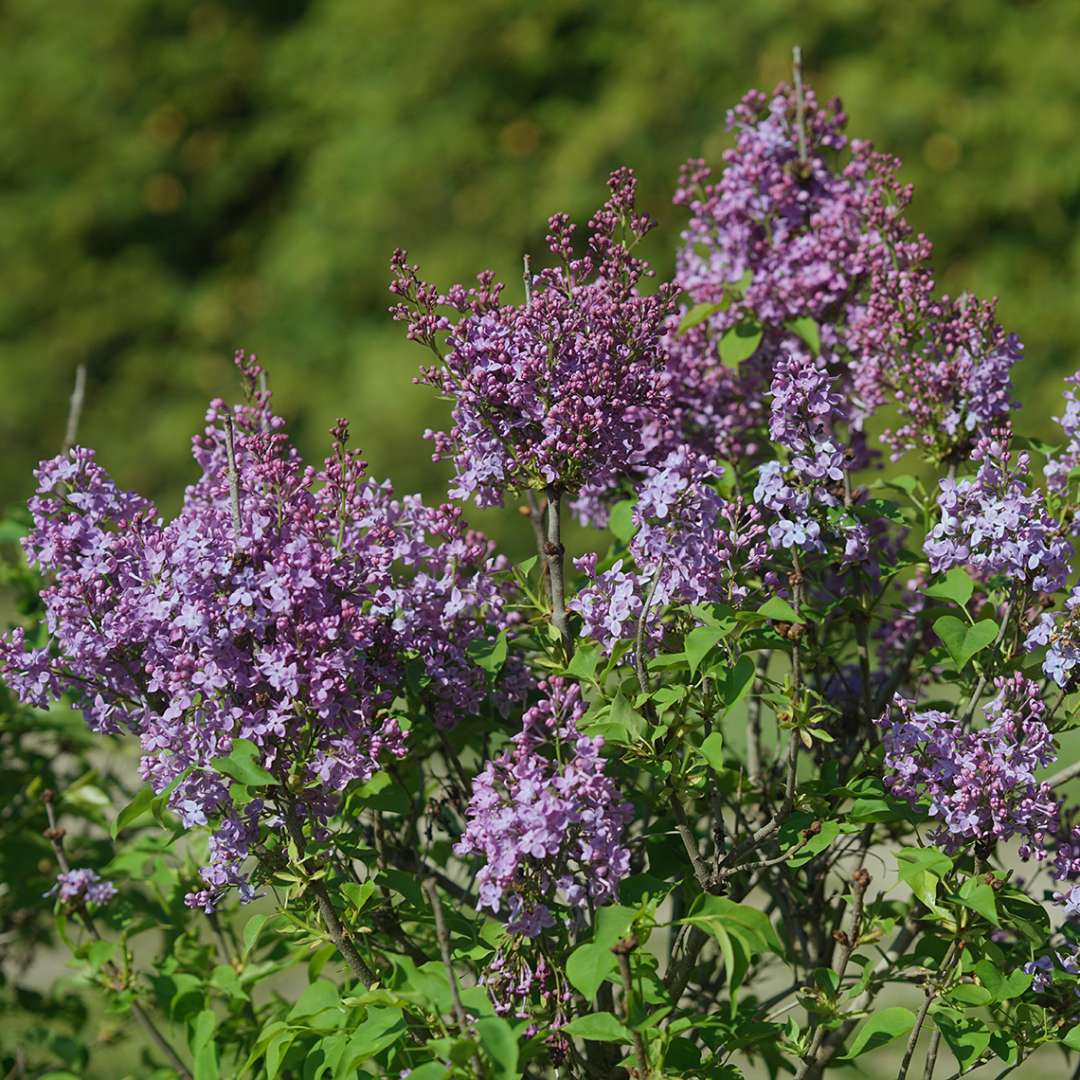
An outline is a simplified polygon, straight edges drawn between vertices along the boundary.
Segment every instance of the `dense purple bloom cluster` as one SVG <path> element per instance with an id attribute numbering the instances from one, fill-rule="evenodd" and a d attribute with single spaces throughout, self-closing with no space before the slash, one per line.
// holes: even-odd
<path id="1" fill-rule="evenodd" d="M 667 407 L 661 342 L 674 293 L 666 284 L 655 295 L 642 295 L 637 288 L 648 267 L 630 253 L 630 247 L 653 226 L 635 207 L 635 178 L 628 169 L 611 176 L 609 201 L 589 221 L 589 253 L 576 258 L 572 246 L 574 227 L 563 214 L 549 221 L 548 245 L 560 264 L 531 278 L 525 304 L 504 305 L 492 272 L 481 273 L 476 289 L 454 286 L 445 296 L 421 281 L 400 250 L 394 255 L 392 291 L 402 299 L 393 309 L 396 318 L 407 321 L 409 337 L 433 348 L 441 360 L 421 377 L 454 401 L 452 431 L 433 435 L 436 459 L 451 458 L 456 473 L 452 496 L 475 499 L 481 506 L 501 504 L 505 490 L 554 488 L 574 492 L 587 485 L 605 484 L 637 463 L 643 453 L 643 426 Z M 456 313 L 456 319 L 439 312 L 447 306 Z"/>
<path id="2" fill-rule="evenodd" d="M 558 903 L 577 909 L 612 901 L 629 869 L 629 854 L 621 835 L 631 816 L 631 806 L 621 800 L 614 782 L 605 775 L 600 738 L 583 734 L 577 726 L 586 709 L 578 686 L 556 677 L 539 685 L 544 697 L 523 715 L 521 731 L 513 739 L 511 748 L 489 763 L 475 779 L 467 812 L 468 826 L 455 850 L 458 855 L 481 855 L 484 864 L 477 874 L 480 907 L 506 915 L 508 932 L 533 938 L 556 922 L 552 909 Z"/>
<path id="3" fill-rule="evenodd" d="M 690 161 L 681 176 L 675 202 L 689 206 L 691 217 L 677 261 L 677 282 L 692 301 L 716 306 L 707 323 L 668 348 L 674 414 L 693 439 L 726 457 L 754 451 L 760 442 L 755 428 L 764 415 L 757 398 L 768 387 L 770 366 L 799 342 L 800 320 L 814 320 L 823 359 L 842 379 L 848 417 L 855 432 L 869 414 L 886 401 L 896 404 L 905 422 L 885 437 L 897 453 L 917 445 L 944 457 L 968 446 L 977 432 L 1004 419 L 1012 406 L 1009 371 L 1022 352 L 1019 343 L 994 323 L 994 304 L 934 297 L 935 283 L 929 264 L 931 246 L 924 236 L 913 234 L 903 215 L 913 190 L 897 181 L 899 161 L 845 135 L 846 118 L 836 101 L 821 109 L 812 92 L 781 84 L 771 97 L 754 90 L 729 114 L 728 125 L 737 132 L 736 146 L 725 154 L 725 169 L 715 179 L 702 161 Z M 714 338 L 745 321 L 765 328 L 756 355 L 736 373 L 717 370 Z"/>
<path id="4" fill-rule="evenodd" d="M 845 449 L 835 432 L 843 420 L 840 396 L 834 391 L 835 378 L 828 375 L 822 364 L 803 350 L 796 350 L 777 361 L 771 387 L 772 400 L 769 422 L 770 439 L 784 457 L 766 461 L 760 467 L 753 500 L 770 512 L 769 541 L 774 548 L 820 551 L 825 549 L 821 510 L 852 502 L 849 473 L 854 463 L 853 454 Z M 870 524 L 857 519 L 834 519 L 834 528 L 841 530 L 845 561 L 859 562 L 867 558 L 872 534 Z"/>
<path id="5" fill-rule="evenodd" d="M 479 709 L 485 697 L 485 675 L 468 657 L 468 645 L 506 624 L 488 541 L 463 529 L 457 509 L 424 507 L 417 498 L 395 501 L 389 487 L 366 479 L 364 462 L 345 446 L 346 428 L 338 425 L 334 451 L 321 472 L 303 465 L 253 384 L 259 370 L 242 360 L 254 394 L 253 405 L 228 410 L 220 400 L 210 407 L 205 435 L 195 440 L 195 456 L 203 471 L 176 518 L 164 523 L 148 501 L 117 489 L 88 450 L 78 449 L 40 466 L 27 555 L 51 582 L 42 593 L 52 647 L 27 651 L 18 630 L 0 648 L 4 676 L 23 700 L 39 706 L 67 691 L 76 696 L 93 730 L 136 732 L 143 748 L 142 773 L 158 793 L 171 787 L 170 804 L 186 826 L 214 823 L 209 864 L 201 870 L 207 888 L 192 895 L 190 902 L 211 909 L 227 885 L 252 895 L 241 866 L 262 824 L 279 825 L 285 814 L 322 816 L 350 781 L 370 778 L 381 760 L 405 753 L 406 735 L 394 708 L 412 664 L 421 704 L 439 725 Z M 279 781 L 241 810 L 233 809 L 228 780 L 212 766 L 240 737 L 258 746 L 259 764 Z M 235 429 L 236 491 L 230 493 L 227 435 Z"/>
<path id="6" fill-rule="evenodd" d="M 1065 587 L 1072 549 L 1046 510 L 1041 492 L 1029 488 L 1029 454 L 1021 451 L 1011 463 L 1009 431 L 1004 428 L 980 439 L 971 456 L 980 463 L 975 477 L 956 480 L 948 476 L 941 481 L 937 502 L 941 516 L 924 543 L 933 573 L 957 566 L 967 566 L 984 579 L 1000 572 L 1027 584 L 1036 591 L 1052 592 Z"/>
<path id="7" fill-rule="evenodd" d="M 597 574 L 595 554 L 576 561 L 589 580 L 567 606 L 582 616 L 582 634 L 595 639 L 609 649 L 621 638 L 632 637 L 646 603 L 645 630 L 650 637 L 655 633 L 664 609 L 671 603 L 688 604 L 736 600 L 745 593 L 736 571 L 755 572 L 767 552 L 758 508 L 722 498 L 713 485 L 719 469 L 684 446 L 672 451 L 660 466 L 645 471 L 633 511 L 634 534 L 628 545 L 633 567 L 623 559 Z"/>
<path id="8" fill-rule="evenodd" d="M 1057 828 L 1059 809 L 1048 784 L 1036 782 L 1035 770 L 1052 762 L 1056 756 L 1054 741 L 1045 719 L 1046 708 L 1036 684 L 1018 675 L 997 680 L 997 696 L 983 708 L 988 727 L 967 732 L 952 715 L 936 710 L 917 711 L 913 702 L 899 698 L 878 722 L 882 729 L 886 767 L 892 770 L 885 783 L 894 794 L 914 804 L 928 798 L 930 815 L 943 821 L 937 840 L 950 852 L 968 843 L 987 844 L 1017 836 L 1022 838 L 1021 855 L 1043 857 L 1045 844 Z"/>
<path id="9" fill-rule="evenodd" d="M 59 873 L 53 886 L 46 895 L 56 896 L 62 901 L 73 904 L 81 904 L 85 903 L 103 906 L 116 895 L 117 890 L 112 883 L 102 879 L 95 870 L 84 868 L 78 868 Z"/>

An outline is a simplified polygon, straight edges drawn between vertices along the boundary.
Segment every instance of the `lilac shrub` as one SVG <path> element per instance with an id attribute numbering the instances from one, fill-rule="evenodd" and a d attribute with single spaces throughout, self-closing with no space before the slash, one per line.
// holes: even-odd
<path id="1" fill-rule="evenodd" d="M 82 446 L 40 466 L 24 552 L 42 578 L 41 609 L 2 639 L 0 665 L 11 690 L 37 709 L 75 704 L 98 739 L 134 735 L 144 784 L 119 808 L 73 784 L 47 798 L 56 913 L 86 977 L 143 1022 L 154 1076 L 410 1076 L 413 1080 L 794 1077 L 812 1080 L 894 1043 L 889 1075 L 961 1075 L 992 1063 L 999 1075 L 1080 1047 L 1080 819 L 1067 733 L 1077 726 L 1078 610 L 1074 540 L 1080 507 L 1077 378 L 1069 380 L 1057 446 L 1016 431 L 1011 373 L 1023 347 L 996 322 L 994 302 L 937 293 L 929 241 L 910 228 L 898 162 L 850 135 L 839 102 L 821 106 L 796 69 L 792 84 L 747 95 L 728 117 L 734 141 L 717 172 L 694 160 L 682 171 L 674 200 L 686 217 L 671 282 L 654 283 L 635 247 L 653 225 L 637 206 L 633 173 L 620 168 L 580 241 L 565 214 L 549 219 L 550 267 L 526 270 L 521 296 L 508 302 L 491 272 L 441 291 L 397 252 L 392 259 L 393 316 L 437 359 L 419 378 L 450 401 L 449 430 L 428 435 L 450 472 L 450 498 L 488 508 L 518 499 L 537 554 L 513 565 L 466 524 L 461 504 L 426 505 L 370 478 L 341 421 L 321 467 L 305 466 L 271 409 L 261 369 L 241 355 L 247 404 L 212 403 L 194 449 L 199 473 L 174 519 L 118 486 Z M 156 926 L 167 947 L 140 972 L 129 938 Z M 567 510 L 598 529 L 562 539 Z"/>

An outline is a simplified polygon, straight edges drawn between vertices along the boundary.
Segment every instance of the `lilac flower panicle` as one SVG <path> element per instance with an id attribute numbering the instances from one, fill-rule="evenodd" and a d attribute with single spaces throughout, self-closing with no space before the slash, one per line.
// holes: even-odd
<path id="1" fill-rule="evenodd" d="M 421 281 L 400 250 L 394 257 L 392 291 L 401 298 L 392 313 L 408 324 L 408 337 L 431 346 L 440 355 L 440 365 L 423 371 L 421 378 L 453 400 L 453 427 L 446 433 L 428 433 L 435 446 L 435 460 L 450 459 L 455 467 L 454 498 L 474 498 L 480 506 L 500 505 L 505 491 L 554 487 L 571 493 L 593 484 L 604 486 L 639 460 L 643 452 L 642 429 L 667 409 L 661 343 L 674 292 L 665 284 L 653 295 L 642 295 L 637 287 L 649 268 L 631 254 L 623 232 L 636 241 L 653 226 L 635 207 L 636 179 L 625 169 L 611 175 L 609 200 L 589 222 L 588 254 L 575 258 L 572 241 L 575 228 L 563 214 L 550 219 L 548 245 L 561 266 L 532 276 L 524 304 L 504 305 L 492 273 L 480 274 L 476 289 L 454 286 L 445 296 Z M 456 317 L 440 314 L 448 306 Z"/>
<path id="2" fill-rule="evenodd" d="M 567 604 L 582 617 L 582 634 L 596 640 L 609 650 L 621 639 L 636 637 L 636 625 L 648 602 L 644 629 L 650 639 L 657 633 L 664 609 L 672 604 L 687 605 L 738 600 L 746 591 L 738 579 L 738 571 L 754 572 L 767 552 L 758 508 L 721 497 L 713 485 L 720 468 L 684 445 L 672 451 L 659 466 L 645 469 L 632 517 L 636 530 L 628 545 L 633 566 L 620 558 L 606 571 L 596 573 L 596 555 L 584 556 L 575 563 L 589 581 Z"/>
<path id="3" fill-rule="evenodd" d="M 1073 671 L 1080 663 L 1080 586 L 1074 588 L 1066 602 L 1064 612 L 1043 612 L 1025 640 L 1025 648 L 1031 650 L 1040 646 L 1048 647 L 1043 662 L 1043 673 L 1063 689 L 1069 687 L 1074 678 Z"/>
<path id="4" fill-rule="evenodd" d="M 117 894 L 117 890 L 113 884 L 101 878 L 96 871 L 86 868 L 79 868 L 57 874 L 56 882 L 46 895 L 56 896 L 62 901 L 73 904 L 88 903 L 99 907 L 106 904 Z"/>
<path id="5" fill-rule="evenodd" d="M 600 738 L 583 735 L 577 726 L 586 709 L 578 686 L 554 677 L 538 687 L 545 696 L 523 715 L 521 732 L 513 737 L 512 747 L 487 765 L 475 779 L 467 813 L 468 827 L 454 850 L 458 855 L 479 855 L 484 862 L 477 875 L 480 907 L 505 916 L 509 933 L 533 938 L 555 923 L 554 906 L 563 905 L 576 909 L 608 903 L 617 897 L 618 884 L 629 871 L 629 852 L 621 838 L 633 811 L 604 772 Z"/>
<path id="6" fill-rule="evenodd" d="M 952 716 L 937 710 L 917 711 L 913 702 L 899 698 L 880 720 L 886 767 L 891 771 L 884 781 L 892 793 L 914 804 L 928 798 L 930 815 L 942 822 L 936 841 L 951 852 L 969 843 L 988 843 L 1020 836 L 1022 857 L 1044 857 L 1046 842 L 1056 831 L 1059 810 L 1049 785 L 1035 780 L 1035 770 L 1054 761 L 1057 749 L 1045 720 L 1046 708 L 1036 684 L 1018 675 L 997 680 L 998 695 L 983 709 L 989 726 L 975 731 L 965 731 Z"/>
<path id="7" fill-rule="evenodd" d="M 1065 394 L 1065 410 L 1062 416 L 1054 418 L 1066 437 L 1066 445 L 1048 460 L 1044 468 L 1048 489 L 1055 494 L 1062 495 L 1068 490 L 1070 473 L 1080 465 L 1080 400 L 1075 389 L 1080 385 L 1080 372 L 1070 375 L 1066 380 L 1068 385 Z M 1074 521 L 1073 530 L 1077 530 L 1078 526 Z"/>
<path id="8" fill-rule="evenodd" d="M 231 886 L 246 900 L 255 895 L 242 866 L 262 827 L 281 827 L 282 805 L 257 797 L 240 811 L 232 806 L 227 779 L 211 766 L 240 737 L 258 745 L 263 768 L 300 789 L 291 812 L 322 821 L 349 782 L 369 779 L 383 761 L 403 756 L 407 741 L 392 704 L 405 690 L 407 664 L 418 663 L 425 677 L 421 706 L 442 727 L 479 710 L 488 696 L 486 676 L 467 655 L 470 642 L 493 637 L 509 623 L 489 541 L 464 528 L 454 507 L 426 508 L 417 497 L 396 500 L 389 486 L 366 478 L 364 461 L 345 446 L 347 427 L 338 423 L 333 452 L 320 471 L 303 465 L 268 409 L 268 396 L 253 389 L 251 404 L 232 409 L 213 401 L 193 450 L 203 476 L 187 490 L 179 516 L 164 522 L 145 499 L 119 491 L 87 450 L 79 448 L 40 467 L 26 554 L 50 582 L 42 593 L 51 645 L 30 651 L 18 629 L 0 644 L 0 667 L 15 693 L 37 706 L 66 692 L 74 695 L 94 731 L 133 731 L 142 745 L 141 773 L 159 793 L 177 781 L 169 803 L 187 827 L 211 825 L 209 864 L 201 869 L 205 885 L 187 900 L 210 912 Z M 232 415 L 240 497 L 240 532 L 231 511 L 223 426 Z M 505 707 L 526 682 L 511 658 L 509 680 L 495 696 Z M 242 354 L 238 361 L 249 384 L 256 384 L 259 369 Z"/>
<path id="9" fill-rule="evenodd" d="M 1000 572 L 1024 581 L 1035 591 L 1053 592 L 1064 587 L 1068 576 L 1072 549 L 1047 512 L 1040 491 L 1029 489 L 1029 456 L 1025 451 L 1017 454 L 1015 464 L 1011 464 L 1008 431 L 981 438 L 972 455 L 980 463 L 975 478 L 942 479 L 937 502 L 941 518 L 928 535 L 924 546 L 934 573 L 956 566 L 967 566 L 984 579 Z"/>

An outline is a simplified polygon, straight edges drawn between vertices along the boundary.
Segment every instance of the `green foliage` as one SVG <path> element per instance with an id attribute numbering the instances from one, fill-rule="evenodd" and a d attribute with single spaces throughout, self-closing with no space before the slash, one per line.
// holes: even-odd
<path id="1" fill-rule="evenodd" d="M 6 271 L 0 312 L 0 436 L 6 451 L 0 505 L 23 501 L 32 464 L 58 447 L 75 365 L 88 362 L 90 376 L 83 434 L 123 484 L 174 503 L 193 471 L 177 453 L 208 399 L 232 386 L 229 358 L 236 347 L 255 349 L 268 364 L 304 453 L 323 450 L 323 433 L 341 411 L 364 412 L 357 436 L 378 475 L 390 475 L 401 489 L 442 493 L 445 475 L 426 467 L 417 431 L 439 424 L 441 405 L 410 385 L 417 357 L 385 313 L 388 257 L 403 243 L 440 282 L 467 280 L 497 252 L 500 279 L 519 281 L 517 254 L 541 249 L 546 214 L 564 209 L 581 219 L 595 208 L 609 168 L 625 162 L 639 169 L 643 203 L 668 226 L 683 218 L 669 203 L 677 163 L 694 154 L 716 162 L 728 144 L 723 112 L 752 84 L 768 88 L 787 75 L 791 45 L 798 42 L 821 95 L 841 94 L 856 131 L 905 159 L 904 178 L 917 184 L 914 223 L 935 239 L 945 289 L 1003 296 L 1002 321 L 1025 339 L 1030 359 L 1017 372 L 1028 421 L 1058 411 L 1058 375 L 1071 370 L 1080 351 L 1080 313 L 1075 304 L 1080 253 L 1072 241 L 1080 210 L 1071 103 L 1080 91 L 1074 54 L 1080 11 L 1068 2 L 943 5 L 921 0 L 890 10 L 838 0 L 813 5 L 777 0 L 723 9 L 707 1 L 525 4 L 417 2 L 405 18 L 399 4 L 151 0 L 67 6 L 12 0 L 0 15 L 8 52 L 0 82 L 0 251 Z M 490 515 L 483 523 L 522 555 L 528 539 Z M 657 241 L 648 252 L 663 272 L 672 253 Z"/>

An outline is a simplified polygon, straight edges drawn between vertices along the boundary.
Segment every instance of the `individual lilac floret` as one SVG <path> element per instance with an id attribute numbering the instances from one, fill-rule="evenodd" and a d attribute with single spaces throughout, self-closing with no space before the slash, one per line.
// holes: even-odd
<path id="1" fill-rule="evenodd" d="M 441 363 L 422 372 L 422 379 L 453 400 L 453 428 L 433 435 L 436 459 L 452 459 L 456 475 L 452 496 L 475 498 L 479 506 L 500 505 L 505 490 L 554 488 L 573 493 L 590 484 L 606 484 L 639 462 L 644 449 L 642 427 L 666 408 L 664 361 L 660 343 L 673 302 L 673 286 L 662 286 L 655 295 L 641 295 L 637 286 L 649 270 L 629 250 L 653 225 L 635 206 L 636 179 L 625 169 L 611 175 L 609 200 L 589 222 L 589 254 L 575 258 L 572 243 L 574 228 L 564 214 L 550 218 L 548 244 L 561 266 L 543 271 L 530 280 L 528 299 L 518 306 L 500 303 L 501 288 L 490 271 L 480 275 L 476 289 L 454 286 L 445 296 L 421 281 L 401 250 L 394 254 L 392 290 L 402 301 L 392 308 L 395 318 L 408 322 L 408 336 L 433 349 Z M 456 319 L 441 313 L 446 307 L 456 312 Z"/>
<path id="2" fill-rule="evenodd" d="M 980 463 L 975 478 L 942 479 L 937 503 L 942 517 L 928 535 L 924 546 L 934 573 L 956 566 L 968 566 L 984 579 L 1000 572 L 1036 591 L 1053 592 L 1066 586 L 1072 549 L 1046 511 L 1041 492 L 1029 489 L 1029 456 L 1025 451 L 1017 454 L 1015 464 L 1010 464 L 1009 432 L 999 431 L 980 440 L 971 456 Z"/>
<path id="3" fill-rule="evenodd" d="M 603 774 L 602 739 L 581 734 L 576 725 L 586 710 L 578 686 L 555 677 L 539 686 L 545 697 L 523 715 L 521 732 L 512 739 L 513 746 L 493 761 L 475 778 L 467 813 L 468 825 L 455 850 L 458 855 L 479 855 L 484 863 L 477 875 L 480 907 L 505 916 L 509 933 L 533 938 L 555 923 L 554 907 L 560 904 L 579 909 L 611 902 L 629 869 L 629 853 L 621 837 L 633 811 L 621 798 L 614 782 Z"/>
<path id="4" fill-rule="evenodd" d="M 1049 785 L 1035 780 L 1035 770 L 1054 761 L 1057 752 L 1044 718 L 1046 710 L 1037 684 L 1017 675 L 997 680 L 998 695 L 983 708 L 989 726 L 976 731 L 965 731 L 953 716 L 937 710 L 917 711 L 913 702 L 897 697 L 894 708 L 887 711 L 878 722 L 883 731 L 887 788 L 913 805 L 928 799 L 930 815 L 943 823 L 935 840 L 950 852 L 970 843 L 987 845 L 1019 835 L 1022 858 L 1045 856 L 1045 842 L 1056 830 L 1060 810 Z"/>
<path id="5" fill-rule="evenodd" d="M 712 485 L 720 470 L 684 445 L 671 452 L 660 466 L 646 471 L 632 515 L 636 530 L 627 547 L 634 566 L 621 558 L 605 571 L 596 573 L 596 555 L 587 555 L 575 563 L 588 577 L 588 583 L 567 605 L 582 616 L 582 634 L 597 640 L 609 650 L 621 639 L 636 636 L 636 625 L 647 602 L 645 633 L 654 636 L 665 608 L 674 603 L 685 605 L 738 600 L 743 594 L 736 568 L 753 573 L 765 556 L 764 532 L 758 508 L 722 498 Z"/>
<path id="6" fill-rule="evenodd" d="M 1043 663 L 1043 673 L 1061 688 L 1067 687 L 1073 678 L 1073 671 L 1080 663 L 1080 586 L 1074 588 L 1065 605 L 1065 612 L 1044 612 L 1025 640 L 1025 648 L 1030 650 L 1040 646 L 1048 646 Z"/>
<path id="7" fill-rule="evenodd" d="M 256 797 L 241 810 L 232 805 L 229 780 L 212 766 L 240 738 L 256 744 L 259 764 L 291 791 L 292 812 L 304 819 L 324 820 L 349 782 L 368 779 L 384 760 L 404 754 L 406 736 L 395 715 L 394 700 L 412 691 L 434 723 L 445 726 L 480 708 L 487 696 L 487 675 L 469 658 L 469 643 L 488 640 L 508 624 L 488 541 L 464 529 L 457 509 L 395 499 L 389 487 L 369 481 L 359 454 L 346 448 L 344 422 L 336 427 L 334 449 L 321 471 L 305 467 L 271 415 L 255 363 L 240 357 L 252 404 L 234 409 L 214 401 L 194 451 L 203 476 L 187 490 L 180 514 L 163 522 L 148 501 L 118 490 L 87 450 L 78 448 L 40 467 L 26 555 L 50 582 L 42 592 L 50 644 L 29 651 L 19 630 L 0 644 L 0 665 L 10 686 L 25 701 L 41 706 L 67 692 L 75 697 L 94 731 L 137 733 L 142 747 L 141 775 L 159 792 L 171 787 L 170 805 L 187 828 L 210 824 L 210 862 L 201 870 L 206 888 L 190 895 L 189 904 L 212 911 L 228 888 L 237 887 L 243 900 L 254 895 L 243 873 L 243 862 L 262 828 L 281 828 L 280 806 Z M 230 498 L 225 431 L 232 423 L 239 507 Z"/>
<path id="8" fill-rule="evenodd" d="M 60 900 L 74 905 L 83 904 L 92 904 L 99 907 L 105 905 L 117 894 L 117 890 L 113 884 L 103 879 L 92 869 L 80 868 L 59 873 L 53 886 L 46 895 L 57 896 Z"/>

